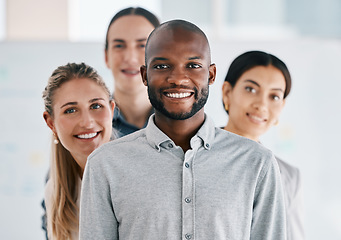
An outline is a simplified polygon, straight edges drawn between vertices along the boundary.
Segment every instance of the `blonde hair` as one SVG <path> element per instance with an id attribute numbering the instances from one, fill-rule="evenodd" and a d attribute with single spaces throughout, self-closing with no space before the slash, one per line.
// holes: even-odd
<path id="1" fill-rule="evenodd" d="M 70 239 L 72 232 L 78 231 L 79 219 L 78 214 L 79 210 L 77 204 L 80 189 L 78 187 L 80 183 L 79 176 L 81 171 L 80 167 L 67 149 L 66 150 L 60 142 L 57 144 L 52 143 L 51 153 L 50 180 L 52 180 L 53 188 L 51 210 L 52 211 L 47 213 L 47 224 L 51 224 L 47 228 L 52 230 L 52 233 L 47 233 L 57 239 Z M 111 102 L 111 95 L 103 80 L 93 68 L 83 63 L 78 64 L 74 63 L 68 63 L 67 65 L 61 66 L 54 70 L 43 93 L 43 98 L 46 112 L 53 118 L 53 102 L 55 93 L 61 86 L 63 84 L 73 79 L 86 78 L 92 80 L 102 87 L 108 95 Z"/>

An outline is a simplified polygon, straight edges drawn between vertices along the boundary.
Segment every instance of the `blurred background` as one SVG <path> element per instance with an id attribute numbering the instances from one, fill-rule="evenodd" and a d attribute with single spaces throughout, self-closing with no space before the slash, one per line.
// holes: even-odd
<path id="1" fill-rule="evenodd" d="M 207 113 L 219 127 L 224 126 L 227 120 L 221 101 L 221 87 L 229 65 L 235 57 L 248 50 L 261 50 L 274 54 L 285 62 L 292 74 L 293 86 L 280 120 L 279 125 L 275 127 L 262 138 L 263 144 L 271 149 L 279 157 L 300 168 L 303 181 L 306 240 L 341 239 L 341 158 L 338 150 L 340 146 L 341 122 L 340 100 L 341 90 L 340 68 L 341 64 L 341 0 L 148 0 L 95 0 L 0 0 L 0 103 L 4 105 L 0 112 L 0 239 L 44 239 L 41 223 L 42 208 L 40 204 L 43 197 L 45 178 L 49 165 L 49 154 L 51 134 L 42 117 L 43 110 L 42 92 L 52 71 L 58 66 L 71 62 L 85 62 L 97 69 L 112 89 L 113 83 L 112 75 L 105 65 L 104 58 L 104 43 L 107 26 L 111 18 L 118 10 L 130 6 L 141 6 L 153 12 L 163 21 L 178 18 L 193 22 L 205 31 L 210 41 L 212 52 L 212 60 L 217 66 L 217 79 L 210 89 L 210 97 L 205 109 Z"/>

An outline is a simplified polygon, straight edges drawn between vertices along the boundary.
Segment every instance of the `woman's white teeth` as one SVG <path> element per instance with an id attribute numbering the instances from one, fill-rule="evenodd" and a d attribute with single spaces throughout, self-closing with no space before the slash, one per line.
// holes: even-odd
<path id="1" fill-rule="evenodd" d="M 188 97 L 192 94 L 190 93 L 167 93 L 167 97 L 174 98 L 183 98 Z"/>
<path id="2" fill-rule="evenodd" d="M 250 117 L 251 118 L 257 121 L 263 121 L 263 119 L 253 115 L 249 115 Z"/>
<path id="3" fill-rule="evenodd" d="M 97 131 L 96 133 L 92 133 L 86 134 L 77 135 L 77 137 L 83 139 L 87 139 L 95 137 L 97 135 Z"/>

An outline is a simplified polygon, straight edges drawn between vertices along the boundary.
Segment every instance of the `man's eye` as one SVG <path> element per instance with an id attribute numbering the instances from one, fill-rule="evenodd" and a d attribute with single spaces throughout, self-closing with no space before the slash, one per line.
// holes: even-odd
<path id="1" fill-rule="evenodd" d="M 98 109 L 102 107 L 102 105 L 97 103 L 96 103 L 92 105 L 91 104 L 91 109 Z"/>
<path id="2" fill-rule="evenodd" d="M 157 64 L 159 65 L 155 65 L 154 68 L 157 69 L 166 69 L 169 67 L 167 65 L 163 64 Z"/>
<path id="3" fill-rule="evenodd" d="M 201 68 L 201 65 L 193 63 L 191 64 L 189 64 L 188 67 L 191 68 Z"/>
<path id="4" fill-rule="evenodd" d="M 67 109 L 63 112 L 66 114 L 70 114 L 75 112 L 77 111 L 73 108 L 68 108 L 70 109 Z"/>

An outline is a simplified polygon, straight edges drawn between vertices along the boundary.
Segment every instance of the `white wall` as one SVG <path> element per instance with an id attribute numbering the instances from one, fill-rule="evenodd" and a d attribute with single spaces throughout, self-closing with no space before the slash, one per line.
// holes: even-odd
<path id="1" fill-rule="evenodd" d="M 280 124 L 263 137 L 262 142 L 276 153 L 275 154 L 300 168 L 303 174 L 307 239 L 312 240 L 326 239 L 331 240 L 341 239 L 341 192 L 339 191 L 341 163 L 338 150 L 341 118 L 339 92 L 341 85 L 339 70 L 341 55 L 341 41 L 297 39 L 289 41 L 256 42 L 252 41 L 211 41 L 212 59 L 217 64 L 217 82 L 212 86 L 206 111 L 214 120 L 217 126 L 223 126 L 227 119 L 221 104 L 221 85 L 229 65 L 236 56 L 247 50 L 256 49 L 267 51 L 276 55 L 286 62 L 292 74 L 293 80 L 293 87 L 280 120 Z M 2 104 L 0 122 L 0 239 L 43 239 L 43 233 L 40 228 L 42 211 L 40 205 L 43 196 L 44 180 L 49 163 L 50 133 L 42 118 L 43 106 L 41 94 L 49 76 L 57 66 L 73 61 L 77 62 L 84 61 L 96 68 L 105 79 L 108 85 L 112 88 L 112 77 L 104 64 L 103 45 L 99 43 L 0 43 L 0 100 Z"/>

